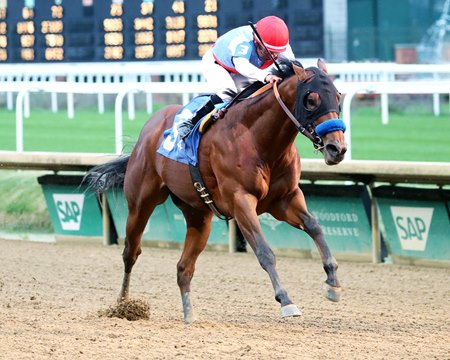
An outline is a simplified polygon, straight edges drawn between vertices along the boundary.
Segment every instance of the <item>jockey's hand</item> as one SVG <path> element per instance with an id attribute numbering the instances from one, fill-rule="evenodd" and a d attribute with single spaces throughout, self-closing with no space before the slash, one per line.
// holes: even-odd
<path id="1" fill-rule="evenodd" d="M 283 81 L 281 80 L 283 79 L 275 75 L 269 74 L 265 77 L 265 82 L 267 83 L 271 83 Z"/>
<path id="2" fill-rule="evenodd" d="M 214 120 L 222 119 L 225 115 L 227 112 L 227 108 L 221 108 L 223 109 L 219 109 L 216 113 L 215 112 L 212 116 Z"/>

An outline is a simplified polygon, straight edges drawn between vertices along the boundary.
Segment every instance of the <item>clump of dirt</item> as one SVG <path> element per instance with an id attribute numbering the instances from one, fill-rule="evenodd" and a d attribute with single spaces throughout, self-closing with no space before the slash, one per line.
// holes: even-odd
<path id="1" fill-rule="evenodd" d="M 148 301 L 141 299 L 132 299 L 128 300 L 124 300 L 116 305 L 112 306 L 105 310 L 100 310 L 98 313 L 100 317 L 115 317 L 119 318 L 124 319 L 124 318 L 130 321 L 134 321 L 142 319 L 148 320 L 150 313 L 150 307 Z"/>

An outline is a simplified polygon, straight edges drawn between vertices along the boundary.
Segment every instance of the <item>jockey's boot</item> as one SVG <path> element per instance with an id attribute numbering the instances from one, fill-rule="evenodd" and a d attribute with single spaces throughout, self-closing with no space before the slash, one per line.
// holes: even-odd
<path id="1" fill-rule="evenodd" d="M 179 135 L 183 141 L 191 132 L 197 122 L 209 113 L 215 109 L 215 105 L 223 102 L 221 98 L 214 93 L 207 102 L 203 106 L 199 108 L 191 118 L 187 119 L 179 124 L 177 128 Z"/>

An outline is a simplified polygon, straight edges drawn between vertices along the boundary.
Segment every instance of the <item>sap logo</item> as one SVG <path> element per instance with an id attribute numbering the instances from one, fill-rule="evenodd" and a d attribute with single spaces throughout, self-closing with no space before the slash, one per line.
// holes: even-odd
<path id="1" fill-rule="evenodd" d="M 399 239 L 403 250 L 423 251 L 425 250 L 434 208 L 399 207 L 395 206 L 390 207 Z"/>
<path id="2" fill-rule="evenodd" d="M 84 194 L 53 194 L 53 197 L 56 208 L 60 222 L 61 226 L 63 230 L 76 231 L 80 230 L 81 221 L 84 202 Z"/>

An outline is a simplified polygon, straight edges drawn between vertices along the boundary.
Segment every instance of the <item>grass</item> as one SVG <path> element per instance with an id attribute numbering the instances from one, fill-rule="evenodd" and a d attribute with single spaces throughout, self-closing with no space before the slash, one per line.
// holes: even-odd
<path id="1" fill-rule="evenodd" d="M 432 114 L 430 103 L 423 106 L 410 106 L 405 110 L 390 111 L 389 125 L 382 125 L 379 106 L 360 106 L 352 108 L 351 127 L 352 159 L 369 160 L 432 161 L 447 162 L 450 158 L 450 146 L 447 138 L 450 133 L 450 116 L 448 106 L 443 106 L 442 113 L 438 118 Z M 24 119 L 24 151 L 33 151 L 114 153 L 115 149 L 114 136 L 114 114 L 112 109 L 100 114 L 94 109 L 76 109 L 74 119 L 68 119 L 65 112 L 52 113 L 45 109 L 32 109 L 30 119 Z M 0 108 L 0 150 L 15 150 L 15 113 Z M 135 120 L 129 121 L 125 112 L 123 116 L 124 152 L 130 152 L 144 123 L 150 116 L 143 111 L 137 111 Z M 305 158 L 320 158 L 321 154 L 315 154 L 309 140 L 299 135 L 297 141 L 301 156 Z"/>
<path id="2" fill-rule="evenodd" d="M 450 143 L 448 139 L 450 132 L 450 117 L 448 104 L 442 106 L 441 115 L 437 117 L 432 114 L 431 103 L 420 106 L 409 106 L 402 110 L 391 109 L 389 116 L 389 124 L 384 125 L 381 121 L 381 112 L 379 106 L 360 106 L 352 109 L 351 118 L 351 143 L 352 159 L 359 160 L 387 160 L 410 161 L 441 162 L 450 162 Z M 312 147 L 307 139 L 299 135 L 296 142 L 302 157 L 313 157 L 309 151 Z M 316 155 L 318 159 L 322 155 Z"/>
<path id="3" fill-rule="evenodd" d="M 24 151 L 70 152 L 115 153 L 115 145 L 114 112 L 108 109 L 103 115 L 92 109 L 86 109 L 76 110 L 74 119 L 68 119 L 65 112 L 52 113 L 43 109 L 33 109 L 29 119 L 24 119 Z M 16 137 L 15 114 L 4 110 L 0 110 L 0 150 L 16 150 Z M 135 120 L 129 121 L 125 112 L 123 116 L 123 141 L 128 150 L 136 140 L 142 127 L 149 115 L 142 111 L 137 111 Z"/>
<path id="4" fill-rule="evenodd" d="M 442 113 L 438 118 L 432 115 L 431 102 L 422 106 L 411 104 L 406 107 L 391 108 L 389 125 L 382 125 L 379 106 L 355 106 L 352 110 L 351 127 L 352 159 L 369 160 L 434 161 L 450 162 L 450 144 L 448 138 L 450 131 L 450 116 L 448 106 L 443 106 Z M 113 153 L 115 148 L 114 141 L 114 114 L 111 109 L 100 115 L 95 109 L 76 109 L 74 119 L 69 120 L 64 110 L 54 114 L 45 109 L 32 109 L 30 118 L 24 120 L 24 151 L 87 152 Z M 35 179 L 43 173 L 12 171 L 0 171 L 0 230 L 5 231 L 52 232 L 51 224 L 41 189 Z M 15 114 L 2 107 L 0 111 L 0 150 L 15 150 Z M 125 112 L 123 116 L 124 152 L 130 151 L 143 125 L 149 117 L 144 111 L 136 111 L 136 120 L 129 121 Z M 303 158 L 320 158 L 321 154 L 315 154 L 311 142 L 302 136 L 297 136 L 297 145 Z"/>
<path id="5" fill-rule="evenodd" d="M 43 174 L 38 172 L 25 172 L 6 170 L 0 172 L 0 190 L 2 194 L 0 204 L 0 230 L 3 232 L 23 232 L 46 233 L 52 232 L 52 226 L 41 188 L 36 179 Z"/>

